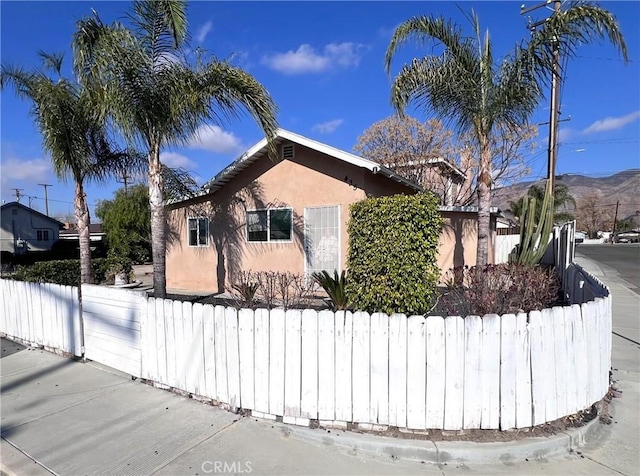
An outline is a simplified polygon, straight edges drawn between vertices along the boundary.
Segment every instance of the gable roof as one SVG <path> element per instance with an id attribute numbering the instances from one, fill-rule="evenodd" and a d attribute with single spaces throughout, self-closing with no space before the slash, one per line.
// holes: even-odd
<path id="1" fill-rule="evenodd" d="M 56 219 L 46 215 L 38 211 L 20 203 L 15 201 L 1 205 L 0 209 L 10 208 L 16 206 L 36 215 L 49 220 L 56 223 L 61 228 L 65 227 L 63 223 Z"/>
<path id="2" fill-rule="evenodd" d="M 422 190 L 421 186 L 399 175 L 387 168 L 377 163 L 289 131 L 282 129 L 277 129 L 274 139 L 276 146 L 286 142 L 293 142 L 327 155 L 344 162 L 367 170 L 374 174 L 380 174 L 416 190 Z M 267 138 L 263 139 L 250 148 L 240 157 L 220 172 L 202 187 L 207 195 L 219 190 L 242 171 L 269 153 Z"/>

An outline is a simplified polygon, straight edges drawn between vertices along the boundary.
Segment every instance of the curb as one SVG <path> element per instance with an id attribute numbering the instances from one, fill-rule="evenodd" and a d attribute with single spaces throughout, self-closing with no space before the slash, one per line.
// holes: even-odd
<path id="1" fill-rule="evenodd" d="M 287 435 L 317 446 L 333 446 L 346 452 L 352 456 L 362 453 L 394 460 L 403 459 L 426 463 L 443 464 L 451 463 L 458 464 L 485 464 L 502 463 L 508 465 L 529 460 L 544 460 L 550 457 L 567 454 L 581 447 L 596 434 L 599 427 L 599 417 L 596 417 L 582 427 L 562 432 L 550 437 L 534 437 L 516 441 L 479 443 L 466 441 L 439 441 L 407 439 L 399 439 L 381 436 L 354 433 L 337 430 L 312 429 L 272 422 Z"/>

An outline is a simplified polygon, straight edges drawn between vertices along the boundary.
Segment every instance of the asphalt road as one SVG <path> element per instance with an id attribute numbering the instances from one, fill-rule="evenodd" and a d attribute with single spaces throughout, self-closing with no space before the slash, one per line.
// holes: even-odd
<path id="1" fill-rule="evenodd" d="M 580 244 L 576 246 L 576 254 L 580 255 L 616 270 L 620 277 L 631 284 L 630 288 L 636 293 L 640 295 L 640 244 L 618 244 Z"/>

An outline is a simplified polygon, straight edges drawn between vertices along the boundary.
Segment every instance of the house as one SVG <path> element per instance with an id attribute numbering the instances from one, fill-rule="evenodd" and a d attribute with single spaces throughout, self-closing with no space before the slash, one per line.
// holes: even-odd
<path id="1" fill-rule="evenodd" d="M 59 238 L 59 233 L 64 224 L 57 220 L 18 202 L 12 202 L 1 205 L 1 212 L 0 251 L 15 254 L 20 254 L 30 251 L 48 251 Z"/>
<path id="2" fill-rule="evenodd" d="M 71 223 L 64 223 L 64 229 L 60 231 L 60 240 L 72 240 L 79 241 L 79 232 L 77 228 L 77 224 Z M 99 242 L 103 241 L 106 234 L 102 229 L 102 223 L 89 223 L 90 242 Z"/>
<path id="3" fill-rule="evenodd" d="M 167 288 L 202 292 L 224 292 L 240 271 L 275 271 L 310 274 L 315 271 L 345 269 L 348 242 L 347 225 L 349 218 L 349 205 L 365 198 L 405 193 L 412 194 L 421 190 L 420 186 L 376 163 L 280 128 L 274 139 L 274 148 L 280 160 L 271 161 L 266 138 L 260 141 L 206 184 L 200 196 L 170 204 L 168 208 L 168 240 L 166 267 Z M 477 210 L 461 207 L 441 207 L 445 223 L 440 246 L 441 269 L 447 269 L 456 264 L 474 264 L 477 232 Z"/>

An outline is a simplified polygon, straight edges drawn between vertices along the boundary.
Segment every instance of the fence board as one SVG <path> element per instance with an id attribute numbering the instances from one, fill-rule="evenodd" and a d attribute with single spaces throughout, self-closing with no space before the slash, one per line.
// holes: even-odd
<path id="1" fill-rule="evenodd" d="M 482 412 L 482 402 L 480 397 L 482 394 L 481 361 L 482 355 L 482 319 L 478 316 L 467 316 L 464 321 L 465 327 L 464 373 L 465 379 L 463 393 L 464 402 L 463 415 L 463 424 L 465 429 L 480 429 Z"/>
<path id="2" fill-rule="evenodd" d="M 300 418 L 301 390 L 301 367 L 302 361 L 301 344 L 302 312 L 297 310 L 287 310 L 285 316 L 285 383 L 284 406 L 284 416 Z"/>
<path id="3" fill-rule="evenodd" d="M 76 347 L 74 353 L 77 356 L 82 356 L 84 353 L 84 333 L 79 296 L 79 290 L 76 286 L 71 288 L 72 300 L 72 307 L 74 327 L 74 342 L 76 343 Z M 138 304 L 143 305 L 142 300 Z M 40 321 L 41 317 L 37 320 Z"/>
<path id="4" fill-rule="evenodd" d="M 425 319 L 421 316 L 412 316 L 408 318 L 407 329 L 407 427 L 411 429 L 424 429 L 426 421 L 425 402 L 426 404 L 426 326 Z"/>
<path id="5" fill-rule="evenodd" d="M 583 310 L 582 305 L 574 304 L 570 307 L 575 310 L 576 319 L 573 325 L 573 333 L 575 342 L 574 363 L 576 367 L 577 391 L 577 404 L 579 410 L 585 409 L 588 405 L 588 373 L 587 350 L 587 345 L 585 337 L 585 331 L 583 321 Z"/>
<path id="6" fill-rule="evenodd" d="M 500 380 L 500 430 L 512 429 L 516 427 L 516 389 L 517 383 L 516 368 L 517 364 L 516 355 L 516 346 L 518 345 L 516 315 L 512 314 L 506 314 L 501 317 Z"/>
<path id="7" fill-rule="evenodd" d="M 481 429 L 498 429 L 500 416 L 500 392 L 499 388 L 500 384 L 500 316 L 493 314 L 483 316 L 482 333 L 482 357 L 481 364 L 482 386 L 482 404 Z"/>
<path id="8" fill-rule="evenodd" d="M 445 391 L 444 414 L 444 430 L 461 430 L 463 426 L 464 378 L 464 320 L 458 316 L 451 316 L 444 319 L 445 329 Z"/>
<path id="9" fill-rule="evenodd" d="M 176 369 L 175 382 L 172 386 L 179 389 L 184 390 L 186 389 L 186 372 L 185 374 L 187 348 L 186 348 L 182 302 L 177 300 L 173 302 L 173 317 L 175 341 L 175 349 Z"/>
<path id="10" fill-rule="evenodd" d="M 407 426 L 407 317 L 403 314 L 394 314 L 389 317 L 389 425 L 404 428 Z"/>
<path id="11" fill-rule="evenodd" d="M 221 344 L 215 340 L 215 318 L 213 305 L 209 304 L 202 305 L 202 322 L 203 336 L 204 358 L 204 385 L 202 395 L 212 399 L 217 399 L 216 380 L 216 347 Z"/>
<path id="12" fill-rule="evenodd" d="M 268 413 L 280 416 L 284 416 L 285 388 L 285 350 L 286 346 L 285 339 L 285 314 L 284 310 L 275 309 L 270 311 L 269 320 L 269 336 L 270 340 L 269 359 L 269 408 Z"/>
<path id="13" fill-rule="evenodd" d="M 240 388 L 240 380 L 238 334 L 238 311 L 234 308 L 225 308 L 225 328 L 226 350 L 227 378 L 229 398 L 227 402 L 233 411 L 239 407 L 241 399 Z"/>
<path id="14" fill-rule="evenodd" d="M 191 310 L 192 316 L 192 340 L 195 350 L 190 374 L 194 384 L 193 392 L 197 395 L 202 396 L 206 396 L 205 348 L 203 314 L 204 316 L 204 305 L 201 303 L 194 303 Z"/>
<path id="15" fill-rule="evenodd" d="M 525 428 L 531 426 L 533 413 L 532 406 L 531 363 L 530 330 L 527 321 L 528 317 L 526 313 L 519 313 L 516 317 L 516 344 L 515 348 L 516 378 L 516 428 Z"/>
<path id="16" fill-rule="evenodd" d="M 146 302 L 147 311 L 142 317 L 140 323 L 141 347 L 141 378 L 152 381 L 157 380 L 157 368 L 158 362 L 155 317 L 155 298 L 149 297 Z"/>
<path id="17" fill-rule="evenodd" d="M 334 313 L 325 309 L 318 314 L 318 418 L 322 420 L 335 420 L 335 343 L 336 339 L 335 332 L 335 320 Z"/>
<path id="18" fill-rule="evenodd" d="M 255 353 L 254 357 L 255 363 L 254 388 L 255 410 L 265 413 L 269 413 L 269 344 L 269 311 L 265 309 L 259 309 L 254 312 L 254 329 Z"/>
<path id="19" fill-rule="evenodd" d="M 373 423 L 385 425 L 389 424 L 389 317 L 383 313 L 373 313 L 371 316 L 370 329 L 370 344 L 371 348 L 370 369 L 370 384 L 371 388 L 370 405 L 370 415 L 369 420 Z"/>
<path id="20" fill-rule="evenodd" d="M 529 329 L 531 354 L 532 392 L 533 417 L 532 419 L 533 425 L 538 425 L 547 421 L 545 414 L 546 410 L 545 405 L 545 400 L 549 383 L 548 369 L 545 367 L 546 363 L 544 357 L 545 348 L 544 347 L 543 322 L 542 313 L 539 311 L 533 311 L 529 313 L 530 321 Z"/>
<path id="21" fill-rule="evenodd" d="M 563 308 L 565 316 L 565 332 L 564 339 L 565 352 L 567 359 L 566 379 L 567 403 L 566 410 L 568 414 L 576 413 L 579 409 L 577 401 L 578 396 L 577 381 L 577 371 L 575 358 L 575 354 L 577 350 L 576 341 L 574 333 L 575 325 L 576 315 L 576 311 L 572 306 Z"/>
<path id="22" fill-rule="evenodd" d="M 445 327 L 444 319 L 439 316 L 429 316 L 426 321 L 426 428 L 442 429 L 444 425 L 445 387 L 446 358 Z"/>
<path id="23" fill-rule="evenodd" d="M 228 379 L 227 372 L 227 354 L 226 343 L 225 308 L 222 306 L 215 306 L 214 311 L 215 354 L 216 401 L 229 403 Z"/>
<path id="24" fill-rule="evenodd" d="M 570 414 L 568 410 L 568 401 L 567 397 L 568 387 L 568 373 L 569 367 L 567 362 L 569 354 L 567 349 L 567 345 L 571 345 L 567 339 L 567 335 L 565 323 L 565 315 L 562 307 L 556 306 L 551 310 L 553 318 L 554 336 L 555 385 L 556 416 L 559 417 Z"/>
<path id="25" fill-rule="evenodd" d="M 542 309 L 542 331 L 543 339 L 542 343 L 543 353 L 542 357 L 545 370 L 545 377 L 546 381 L 545 386 L 545 421 L 552 421 L 558 418 L 555 393 L 556 393 L 555 340 L 554 317 L 552 309 Z"/>
<path id="26" fill-rule="evenodd" d="M 166 344 L 167 366 L 167 379 L 166 384 L 172 387 L 175 387 L 177 379 L 177 359 L 176 342 L 175 325 L 173 311 L 173 301 L 164 298 L 164 308 L 165 328 Z"/>
<path id="27" fill-rule="evenodd" d="M 164 315 L 165 307 L 164 300 L 159 298 L 155 300 L 155 316 L 157 353 L 155 353 L 157 360 L 157 370 L 156 381 L 162 384 L 168 385 L 168 374 L 167 351 L 167 336 L 166 323 Z"/>
<path id="28" fill-rule="evenodd" d="M 353 328 L 353 314 L 349 311 L 339 311 L 335 313 L 334 321 L 335 325 L 335 397 L 336 401 L 335 404 L 336 420 L 345 421 L 352 421 L 352 350 Z"/>
<path id="29" fill-rule="evenodd" d="M 241 397 L 240 404 L 241 408 L 248 409 L 255 409 L 254 382 L 254 312 L 250 309 L 240 309 L 238 313 L 239 358 L 240 382 L 240 393 Z"/>
<path id="30" fill-rule="evenodd" d="M 302 354 L 301 395 L 301 417 L 304 418 L 316 419 L 318 414 L 318 313 L 310 309 L 305 309 L 302 313 L 302 346 L 301 350 Z"/>
<path id="31" fill-rule="evenodd" d="M 185 358 L 184 365 L 185 390 L 191 394 L 199 395 L 198 389 L 198 385 L 200 369 L 203 363 L 202 334 L 199 332 L 199 341 L 194 332 L 194 321 L 193 304 L 187 300 L 182 303 L 182 315 L 185 351 L 184 354 Z"/>
<path id="32" fill-rule="evenodd" d="M 369 313 L 363 312 L 355 312 L 353 315 L 353 370 L 352 381 L 353 387 L 352 391 L 353 399 L 353 420 L 356 422 L 369 422 L 370 414 L 370 319 Z"/>

